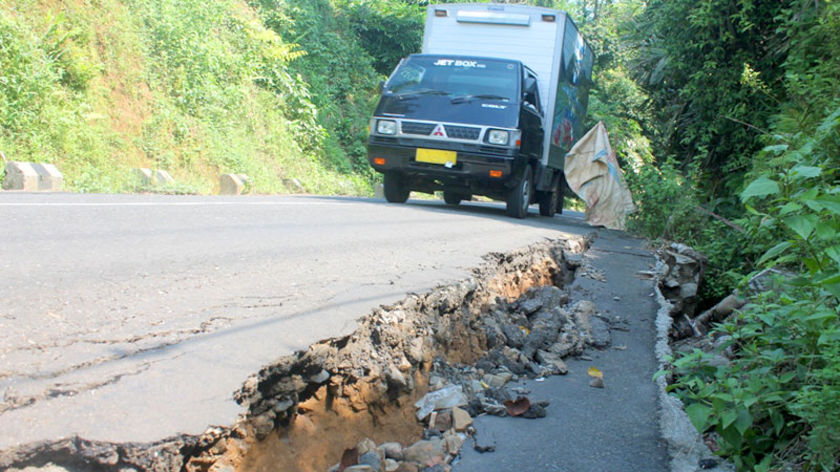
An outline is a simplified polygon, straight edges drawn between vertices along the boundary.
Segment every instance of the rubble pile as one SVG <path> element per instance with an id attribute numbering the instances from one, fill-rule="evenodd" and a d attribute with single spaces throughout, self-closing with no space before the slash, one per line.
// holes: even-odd
<path id="1" fill-rule="evenodd" d="M 670 312 L 672 323 L 669 335 L 671 343 L 680 346 L 690 345 L 711 350 L 711 340 L 703 339 L 716 324 L 724 321 L 745 305 L 746 301 L 741 294 L 735 292 L 724 298 L 715 305 L 698 314 L 698 290 L 703 279 L 707 258 L 697 251 L 683 244 L 672 243 L 668 248 L 658 251 L 658 257 L 663 264 L 658 278 L 660 291 L 670 304 Z M 773 269 L 757 274 L 749 283 L 747 288 L 750 293 L 759 293 L 773 283 L 772 277 L 785 275 Z M 683 341 L 692 339 L 695 341 Z"/>
<path id="2" fill-rule="evenodd" d="M 422 439 L 404 448 L 397 442 L 390 441 L 377 445 L 367 437 L 353 449 L 345 451 L 340 462 L 329 468 L 328 472 L 359 471 L 447 471 L 451 462 L 456 459 L 462 446 L 468 439 L 473 438 L 474 447 L 486 453 L 489 446 L 479 446 L 475 441 L 476 431 L 470 427 L 473 417 L 483 414 L 529 418 L 546 417 L 548 402 L 530 400 L 529 391 L 509 385 L 523 377 L 536 378 L 552 375 L 564 375 L 568 371 L 562 358 L 582 354 L 587 346 L 603 348 L 610 344 L 609 321 L 598 314 L 594 305 L 588 301 L 580 301 L 568 307 L 569 295 L 555 285 L 528 289 L 519 299 L 512 302 L 497 301 L 486 314 L 475 322 L 473 329 L 489 350 L 472 365 L 449 363 L 442 355 L 433 359 L 428 377 L 429 392 L 413 404 L 416 409 L 416 417 L 424 426 Z"/>
<path id="3" fill-rule="evenodd" d="M 664 297 L 671 305 L 670 314 L 673 320 L 669 336 L 672 342 L 681 339 L 697 335 L 697 331 L 692 320 L 696 313 L 699 300 L 699 288 L 703 278 L 708 259 L 702 254 L 690 247 L 679 243 L 672 243 L 667 247 L 657 251 L 658 257 L 664 264 L 658 278 L 659 289 Z"/>

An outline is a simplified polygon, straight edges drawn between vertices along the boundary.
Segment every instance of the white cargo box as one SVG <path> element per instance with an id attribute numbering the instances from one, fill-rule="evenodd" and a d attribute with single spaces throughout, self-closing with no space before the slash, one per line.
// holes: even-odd
<path id="1" fill-rule="evenodd" d="M 567 73 L 563 62 L 579 64 L 588 59 L 585 81 L 589 82 L 593 56 L 571 20 L 564 11 L 521 5 L 473 3 L 469 4 L 441 4 L 428 6 L 422 50 L 424 54 L 460 55 L 518 60 L 537 74 L 542 108 L 545 112 L 545 124 L 546 132 L 543 157 L 544 166 L 551 153 L 552 166 L 563 166 L 560 162 L 570 146 L 551 146 L 553 131 L 559 126 L 558 117 L 561 112 L 556 106 L 562 80 Z M 564 37 L 568 28 L 569 37 L 565 39 L 567 51 L 563 55 Z M 576 138 L 583 133 L 575 131 Z"/>

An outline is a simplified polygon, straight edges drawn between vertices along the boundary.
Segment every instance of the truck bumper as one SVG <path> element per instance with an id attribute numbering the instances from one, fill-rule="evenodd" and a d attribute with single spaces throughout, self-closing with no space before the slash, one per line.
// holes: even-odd
<path id="1" fill-rule="evenodd" d="M 368 145 L 368 159 L 372 167 L 379 172 L 398 172 L 407 178 L 413 189 L 421 191 L 432 191 L 444 188 L 458 188 L 479 194 L 494 193 L 492 189 L 506 188 L 514 182 L 513 178 L 520 170 L 514 155 L 515 150 L 510 150 L 508 154 L 483 152 L 479 149 L 444 149 L 457 151 L 457 163 L 450 167 L 440 164 L 417 162 L 415 158 L 418 147 L 441 149 L 440 145 L 431 146 L 400 143 L 396 139 L 390 142 L 381 138 L 372 138 Z M 491 192 L 483 191 L 491 188 Z"/>

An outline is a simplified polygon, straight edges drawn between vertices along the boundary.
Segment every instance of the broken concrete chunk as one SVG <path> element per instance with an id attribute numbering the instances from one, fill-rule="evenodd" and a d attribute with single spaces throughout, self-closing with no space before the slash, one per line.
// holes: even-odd
<path id="1" fill-rule="evenodd" d="M 512 347 L 517 348 L 522 347 L 526 336 L 525 332 L 517 325 L 510 323 L 506 323 L 501 326 L 502 332 L 507 340 L 507 344 Z"/>
<path id="2" fill-rule="evenodd" d="M 521 301 L 518 305 L 520 310 L 527 316 L 529 316 L 535 313 L 539 310 L 543 308 L 543 300 L 536 298 L 532 298 Z"/>
<path id="3" fill-rule="evenodd" d="M 368 438 L 364 438 L 357 443 L 356 448 L 358 452 L 359 456 L 361 456 L 369 452 L 377 449 L 376 443 L 372 439 Z"/>
<path id="4" fill-rule="evenodd" d="M 408 388 L 409 383 L 405 376 L 400 370 L 392 365 L 386 368 L 385 374 L 388 385 L 398 391 L 404 390 Z"/>
<path id="5" fill-rule="evenodd" d="M 466 436 L 458 433 L 453 433 L 449 434 L 445 434 L 443 440 L 443 448 L 445 452 L 453 456 L 457 455 L 466 439 Z"/>
<path id="6" fill-rule="evenodd" d="M 350 466 L 344 469 L 344 472 L 378 472 L 378 470 L 373 468 L 369 465 L 365 465 L 361 464 L 360 465 L 356 465 Z"/>
<path id="7" fill-rule="evenodd" d="M 397 442 L 390 442 L 382 444 L 378 447 L 382 451 L 386 458 L 393 459 L 398 461 L 403 460 L 403 448 L 401 444 Z"/>
<path id="8" fill-rule="evenodd" d="M 309 381 L 316 384 L 320 384 L 326 382 L 330 377 L 330 376 L 329 372 L 323 369 L 318 373 L 310 377 Z"/>
<path id="9" fill-rule="evenodd" d="M 458 432 L 464 432 L 469 426 L 473 424 L 473 420 L 471 416 L 463 409 L 455 406 L 452 410 L 452 425 L 454 429 Z"/>
<path id="10" fill-rule="evenodd" d="M 384 459 L 378 455 L 377 451 L 375 449 L 373 450 L 361 455 L 359 459 L 359 465 L 365 465 L 370 467 L 373 472 L 380 472 L 383 467 Z"/>
<path id="11" fill-rule="evenodd" d="M 488 386 L 492 388 L 498 388 L 502 387 L 509 382 L 513 378 L 513 374 L 509 372 L 501 372 L 496 374 L 486 374 L 483 379 Z"/>
<path id="12" fill-rule="evenodd" d="M 411 463 L 405 462 L 401 462 L 395 472 L 419 472 L 419 469 L 417 465 Z"/>
<path id="13" fill-rule="evenodd" d="M 431 413 L 436 410 L 451 408 L 458 406 L 466 405 L 468 401 L 464 394 L 460 385 L 449 385 L 439 390 L 428 393 L 414 404 L 418 410 L 416 413 L 418 420 L 422 420 Z"/>
<path id="14" fill-rule="evenodd" d="M 430 438 L 432 439 L 418 441 L 404 450 L 404 457 L 405 461 L 413 462 L 421 465 L 434 464 L 442 461 L 444 455 L 442 439 L 438 438 Z"/>
<path id="15" fill-rule="evenodd" d="M 554 374 L 564 375 L 568 373 L 568 369 L 562 357 L 554 352 L 539 350 L 536 354 L 537 361 L 552 368 Z"/>
<path id="16" fill-rule="evenodd" d="M 610 329 L 608 321 L 599 316 L 592 316 L 589 320 L 590 325 L 589 330 L 590 339 L 589 344 L 598 348 L 608 347 L 611 342 Z"/>
<path id="17" fill-rule="evenodd" d="M 435 420 L 430 421 L 429 428 L 430 429 L 442 432 L 447 431 L 452 428 L 452 423 L 453 423 L 451 410 L 442 410 L 438 412 L 437 411 L 437 415 L 430 415 Z"/>

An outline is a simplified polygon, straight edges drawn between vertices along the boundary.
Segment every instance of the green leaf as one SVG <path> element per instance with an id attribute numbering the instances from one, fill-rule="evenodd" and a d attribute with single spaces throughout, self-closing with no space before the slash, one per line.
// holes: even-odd
<path id="1" fill-rule="evenodd" d="M 817 216 L 813 215 L 797 215 L 786 218 L 783 220 L 784 224 L 791 229 L 804 240 L 807 240 L 808 238 L 814 230 L 819 220 Z"/>
<path id="2" fill-rule="evenodd" d="M 728 428 L 737 418 L 737 411 L 733 410 L 725 410 L 721 416 L 721 421 L 722 419 L 721 426 L 723 428 Z"/>
<path id="3" fill-rule="evenodd" d="M 821 334 L 818 340 L 818 345 L 823 345 L 833 343 L 840 341 L 840 331 L 834 330 L 836 331 L 828 331 Z"/>
<path id="4" fill-rule="evenodd" d="M 778 183 L 770 179 L 765 176 L 761 176 L 749 184 L 740 195 L 741 201 L 746 201 L 753 197 L 762 197 L 764 196 L 778 194 L 780 190 Z"/>
<path id="5" fill-rule="evenodd" d="M 784 144 L 778 144 L 776 145 L 772 145 L 764 147 L 761 151 L 762 152 L 767 152 L 771 153 L 778 154 L 787 150 L 788 150 L 789 146 L 790 145 Z"/>
<path id="6" fill-rule="evenodd" d="M 822 174 L 822 170 L 820 167 L 808 166 L 796 166 L 790 170 L 791 176 L 795 179 L 802 179 L 818 177 Z"/>
<path id="7" fill-rule="evenodd" d="M 836 245 L 825 249 L 826 255 L 832 259 L 836 263 L 840 266 L 840 245 Z"/>
<path id="8" fill-rule="evenodd" d="M 685 408 L 685 411 L 692 423 L 699 432 L 703 432 L 707 429 L 712 409 L 700 403 L 694 403 Z"/>
<path id="9" fill-rule="evenodd" d="M 839 239 L 838 232 L 833 225 L 827 222 L 823 221 L 819 221 L 816 227 L 815 232 L 816 236 L 821 240 L 826 241 L 835 241 Z"/>
<path id="10" fill-rule="evenodd" d="M 762 265 L 766 262 L 778 256 L 783 253 L 793 245 L 789 242 L 783 241 L 767 251 L 763 256 L 758 260 L 757 265 Z"/>
<path id="11" fill-rule="evenodd" d="M 818 203 L 835 215 L 840 215 L 840 201 L 836 198 L 823 197 L 819 198 L 813 200 Z"/>
<path id="12" fill-rule="evenodd" d="M 788 372 L 786 373 L 781 375 L 780 380 L 781 383 L 787 383 L 794 379 L 796 376 L 796 372 Z"/>
<path id="13" fill-rule="evenodd" d="M 835 274 L 830 274 L 816 281 L 820 285 L 830 285 L 840 283 L 840 273 L 833 273 Z"/>
<path id="14" fill-rule="evenodd" d="M 803 207 L 799 204 L 794 202 L 788 202 L 779 210 L 779 214 L 783 216 L 788 214 L 797 212 L 801 211 Z"/>
<path id="15" fill-rule="evenodd" d="M 838 317 L 834 312 L 827 310 L 821 310 L 804 318 L 803 321 L 813 321 L 822 320 L 834 318 Z"/>
<path id="16" fill-rule="evenodd" d="M 738 410 L 737 418 L 735 422 L 735 427 L 742 436 L 749 429 L 752 424 L 753 420 L 752 416 L 746 408 L 743 408 Z"/>
<path id="17" fill-rule="evenodd" d="M 784 417 L 780 412 L 773 408 L 770 413 L 770 418 L 774 428 L 776 436 L 778 435 L 785 426 Z"/>

